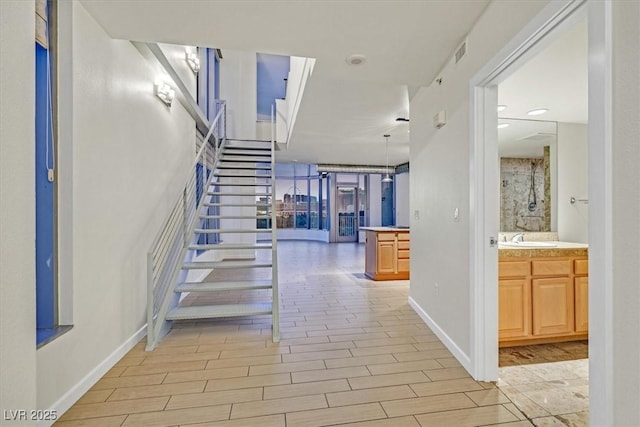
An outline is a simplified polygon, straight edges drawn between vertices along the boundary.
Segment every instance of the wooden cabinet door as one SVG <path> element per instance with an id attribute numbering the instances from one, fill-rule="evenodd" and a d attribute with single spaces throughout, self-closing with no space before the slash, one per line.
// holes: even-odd
<path id="1" fill-rule="evenodd" d="M 397 273 L 396 261 L 397 262 L 396 248 L 396 244 L 395 240 L 391 241 L 378 241 L 377 262 L 377 272 L 381 274 L 388 273 Z"/>
<path id="2" fill-rule="evenodd" d="M 577 277 L 574 279 L 575 305 L 575 332 L 588 332 L 589 317 L 588 290 L 588 277 Z"/>
<path id="3" fill-rule="evenodd" d="M 569 277 L 559 277 L 555 278 L 532 279 L 533 335 L 547 335 L 572 333 L 574 330 L 574 288 Z"/>
<path id="4" fill-rule="evenodd" d="M 531 317 L 530 282 L 526 279 L 499 280 L 499 339 L 512 338 L 523 338 L 530 337 L 531 333 Z"/>

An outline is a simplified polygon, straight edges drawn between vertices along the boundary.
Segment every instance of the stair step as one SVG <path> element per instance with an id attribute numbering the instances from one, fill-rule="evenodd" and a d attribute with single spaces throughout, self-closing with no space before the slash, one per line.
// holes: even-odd
<path id="1" fill-rule="evenodd" d="M 204 206 L 213 207 L 263 207 L 268 208 L 272 206 L 270 203 L 255 203 L 251 204 L 235 203 L 216 203 L 206 202 L 205 201 Z"/>
<path id="2" fill-rule="evenodd" d="M 194 230 L 194 233 L 199 234 L 208 234 L 229 233 L 256 233 L 271 232 L 271 229 L 203 229 L 199 228 Z"/>
<path id="3" fill-rule="evenodd" d="M 272 217 L 269 215 L 244 216 L 240 215 L 201 215 L 200 218 L 205 220 L 209 220 L 232 219 L 269 219 Z"/>
<path id="4" fill-rule="evenodd" d="M 258 171 L 259 170 L 270 171 L 272 167 L 268 166 L 245 166 L 235 165 L 237 164 L 226 166 L 218 164 L 216 168 L 216 169 L 221 170 L 254 170 Z"/>
<path id="5" fill-rule="evenodd" d="M 251 249 L 272 249 L 272 244 L 196 244 L 188 247 L 189 250 L 228 250 Z"/>
<path id="6" fill-rule="evenodd" d="M 222 150 L 222 155 L 239 156 L 271 156 L 271 150 L 262 150 L 258 149 L 254 150 L 250 149 L 232 147 L 228 147 Z"/>
<path id="7" fill-rule="evenodd" d="M 230 156 L 222 155 L 219 160 L 220 162 L 239 163 L 271 163 L 271 156 L 265 157 L 257 157 L 257 156 L 250 158 L 234 158 L 240 156 Z"/>
<path id="8" fill-rule="evenodd" d="M 251 260 L 231 260 L 229 261 L 223 261 L 213 262 L 215 261 L 185 263 L 182 267 L 183 270 L 208 269 L 227 269 L 250 268 L 268 268 L 272 267 L 272 262 L 258 262 Z"/>
<path id="9" fill-rule="evenodd" d="M 209 184 L 211 185 L 210 186 L 246 186 L 260 187 L 271 186 L 271 184 L 269 183 L 225 183 L 213 182 Z"/>
<path id="10" fill-rule="evenodd" d="M 262 197 L 266 198 L 272 196 L 272 193 L 253 193 L 249 194 L 243 193 L 221 193 L 213 191 L 209 191 L 211 192 L 207 192 L 207 195 L 212 196 L 220 196 L 241 197 Z"/>
<path id="11" fill-rule="evenodd" d="M 232 178 L 253 178 L 272 179 L 271 175 L 265 174 L 241 174 L 219 173 L 214 173 L 213 175 L 217 177 Z"/>
<path id="12" fill-rule="evenodd" d="M 272 195 L 272 193 L 253 193 L 249 194 L 245 193 L 227 193 L 213 192 L 209 191 L 206 195 L 217 196 L 239 196 L 260 197 L 267 197 Z"/>
<path id="13" fill-rule="evenodd" d="M 271 151 L 270 145 L 269 147 L 246 146 L 236 145 L 226 145 L 223 149 L 238 150 L 259 151 Z"/>
<path id="14" fill-rule="evenodd" d="M 246 154 L 226 153 L 222 153 L 219 160 L 223 161 L 235 160 L 241 162 L 253 161 L 264 162 L 271 162 L 271 154 Z"/>
<path id="15" fill-rule="evenodd" d="M 261 281 L 248 281 L 226 282 L 186 282 L 178 284 L 175 289 L 175 292 L 179 293 L 184 292 L 211 292 L 233 290 L 243 290 L 264 289 L 268 289 L 272 288 L 272 282 L 269 280 L 263 280 Z"/>
<path id="16" fill-rule="evenodd" d="M 253 304 L 238 304 L 220 305 L 202 306 L 178 307 L 170 310 L 166 316 L 167 320 L 183 320 L 211 318 L 232 317 L 272 314 L 272 303 L 255 303 Z"/>

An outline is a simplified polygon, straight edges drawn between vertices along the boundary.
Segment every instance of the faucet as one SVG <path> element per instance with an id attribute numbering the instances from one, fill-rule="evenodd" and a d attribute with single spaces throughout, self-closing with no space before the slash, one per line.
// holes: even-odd
<path id="1" fill-rule="evenodd" d="M 524 234 L 523 232 L 515 234 L 511 239 L 511 242 L 515 242 L 515 243 L 519 242 L 523 242 L 524 240 Z"/>

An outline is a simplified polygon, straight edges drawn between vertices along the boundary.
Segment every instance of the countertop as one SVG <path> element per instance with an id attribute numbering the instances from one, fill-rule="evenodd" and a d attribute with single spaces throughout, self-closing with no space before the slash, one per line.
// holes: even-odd
<path id="1" fill-rule="evenodd" d="M 360 230 L 365 230 L 379 232 L 408 232 L 411 230 L 407 227 L 408 228 L 400 227 L 359 227 Z"/>
<path id="2" fill-rule="evenodd" d="M 566 256 L 588 256 L 588 244 L 568 242 L 553 242 L 547 242 L 557 245 L 554 247 L 510 247 L 504 246 L 499 243 L 499 257 L 543 257 Z"/>

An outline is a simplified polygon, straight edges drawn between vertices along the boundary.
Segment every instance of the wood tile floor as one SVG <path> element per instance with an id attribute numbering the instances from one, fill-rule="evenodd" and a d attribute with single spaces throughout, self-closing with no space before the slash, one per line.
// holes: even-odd
<path id="1" fill-rule="evenodd" d="M 512 427 L 533 425 L 504 393 L 493 384 L 474 381 L 407 303 L 409 288 L 407 281 L 374 282 L 363 279 L 364 247 L 356 244 L 328 244 L 309 242 L 280 242 L 279 248 L 282 341 L 278 343 L 271 342 L 271 316 L 200 322 L 176 322 L 172 331 L 153 352 L 144 352 L 144 342 L 139 343 L 55 424 L 59 427 L 84 426 L 316 426 L 343 425 L 368 427 L 393 426 L 474 426 L 499 424 Z M 255 298 L 247 294 L 229 294 L 215 298 L 218 303 L 234 300 L 250 301 Z M 182 303 L 199 304 L 212 301 L 210 296 L 192 293 Z"/>

